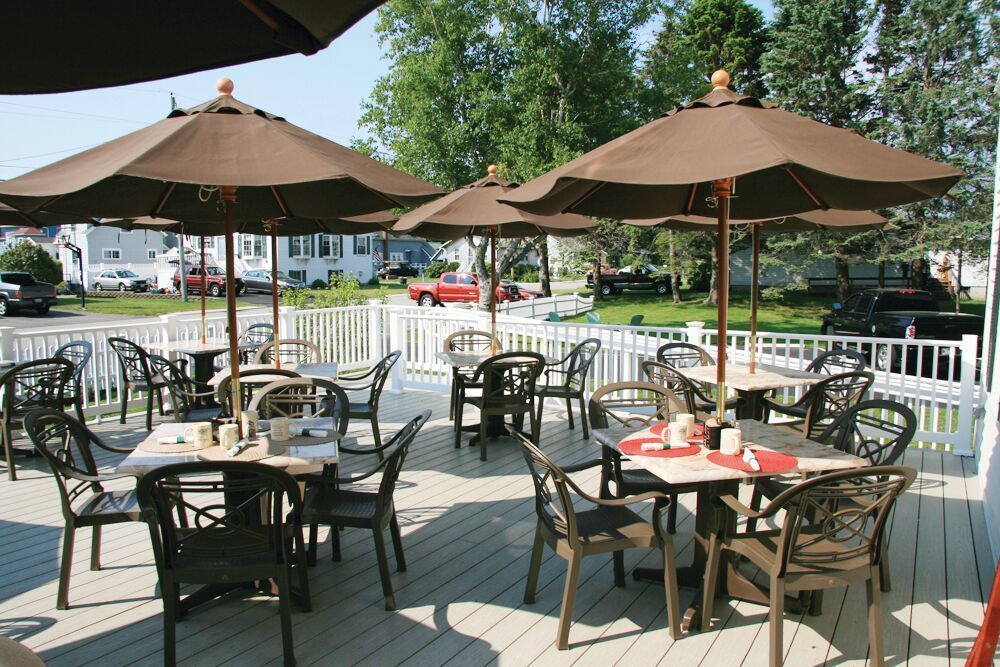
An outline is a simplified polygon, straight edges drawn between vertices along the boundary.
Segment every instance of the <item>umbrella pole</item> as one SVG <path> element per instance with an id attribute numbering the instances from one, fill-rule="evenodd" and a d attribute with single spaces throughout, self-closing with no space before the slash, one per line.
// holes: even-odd
<path id="1" fill-rule="evenodd" d="M 204 345 L 206 342 L 206 293 L 207 279 L 205 261 L 205 236 L 200 236 L 200 261 L 201 279 L 202 283 L 200 293 L 202 341 Z"/>
<path id="2" fill-rule="evenodd" d="M 239 438 L 243 439 L 241 413 L 238 335 L 238 328 L 236 311 L 235 276 L 234 260 L 235 256 L 235 241 L 236 227 L 232 209 L 236 202 L 236 186 L 221 186 L 221 197 L 224 205 L 225 225 L 226 271 L 226 288 L 228 331 L 231 369 L 231 413 L 239 430 Z"/>
<path id="3" fill-rule="evenodd" d="M 273 219 L 270 221 L 271 229 L 271 268 L 272 290 L 273 332 L 274 357 L 275 367 L 280 369 L 280 354 L 278 354 L 279 332 L 279 307 L 278 284 L 277 233 L 278 221 Z"/>
<path id="4" fill-rule="evenodd" d="M 755 223 L 752 227 L 752 260 L 750 330 L 749 349 L 750 355 L 749 368 L 751 374 L 755 373 L 757 338 L 757 318 L 759 283 L 759 260 L 761 225 Z"/>
<path id="5" fill-rule="evenodd" d="M 732 178 L 712 181 L 713 193 L 718 203 L 718 280 L 717 371 L 717 382 L 716 413 L 720 423 L 724 422 L 726 397 L 727 328 L 729 279 L 729 198 L 731 194 Z"/>
<path id="6" fill-rule="evenodd" d="M 490 232 L 491 260 L 490 293 L 491 327 L 491 351 L 494 356 L 497 352 L 497 330 L 496 317 L 497 305 L 496 301 L 497 279 L 497 259 L 496 255 L 497 227 L 491 225 Z"/>

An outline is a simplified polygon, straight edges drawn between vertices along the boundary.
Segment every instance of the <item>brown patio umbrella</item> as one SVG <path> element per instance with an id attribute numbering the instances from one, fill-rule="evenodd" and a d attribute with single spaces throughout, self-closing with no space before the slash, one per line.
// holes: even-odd
<path id="1" fill-rule="evenodd" d="M 221 78 L 218 98 L 188 110 L 174 110 L 166 119 L 138 131 L 0 184 L 0 200 L 26 212 L 47 211 L 102 217 L 136 217 L 147 215 L 185 221 L 191 233 L 201 233 L 197 225 L 224 223 L 227 263 L 227 303 L 234 397 L 238 398 L 237 327 L 235 307 L 234 236 L 240 223 L 286 217 L 333 218 L 362 215 L 394 207 L 414 206 L 441 195 L 441 189 L 232 98 L 233 82 Z"/>
<path id="2" fill-rule="evenodd" d="M 416 233 L 425 238 L 450 240 L 473 235 L 488 235 L 490 239 L 491 257 L 490 306 L 492 336 L 496 339 L 496 290 L 497 286 L 496 249 L 496 238 L 517 238 L 546 235 L 569 236 L 581 234 L 597 226 L 595 222 L 581 215 L 567 214 L 542 215 L 524 212 L 498 201 L 497 196 L 509 192 L 519 186 L 497 176 L 497 166 L 491 165 L 487 168 L 488 175 L 403 215 L 392 228 L 392 232 L 399 234 Z"/>
<path id="3" fill-rule="evenodd" d="M 882 226 L 887 222 L 886 218 L 871 211 L 850 211 L 831 209 L 812 211 L 769 220 L 729 220 L 730 227 L 747 226 L 751 231 L 752 260 L 751 283 L 750 345 L 749 373 L 754 373 L 756 369 L 757 323 L 758 310 L 760 237 L 762 233 L 787 232 L 803 232 L 827 229 L 842 231 L 861 231 Z M 708 217 L 688 215 L 642 220 L 623 220 L 625 224 L 642 227 L 656 226 L 675 231 L 709 231 L 717 226 L 717 220 Z"/>
<path id="4" fill-rule="evenodd" d="M 147 0 L 105 0 L 96 3 L 35 0 L 10 7 L 0 28 L 5 49 L 5 64 L 0 76 L 0 94 L 51 93 L 123 85 L 296 53 L 313 55 L 385 1 L 381 0 L 172 0 L 164 3 Z"/>
<path id="5" fill-rule="evenodd" d="M 769 219 L 819 209 L 865 210 L 905 204 L 944 194 L 963 175 L 960 170 L 870 141 L 848 130 L 836 128 L 778 109 L 776 105 L 729 90 L 729 75 L 721 69 L 712 75 L 714 91 L 594 150 L 502 196 L 500 200 L 534 213 L 572 212 L 617 218 L 651 218 L 690 214 L 715 217 L 718 221 L 719 289 L 719 313 L 718 414 L 722 418 L 725 398 L 725 359 L 728 285 L 728 221 L 730 217 L 749 220 Z"/>

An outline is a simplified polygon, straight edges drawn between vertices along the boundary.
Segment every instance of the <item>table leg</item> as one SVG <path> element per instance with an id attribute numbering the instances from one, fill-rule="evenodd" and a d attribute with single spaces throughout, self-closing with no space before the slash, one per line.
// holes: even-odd
<path id="1" fill-rule="evenodd" d="M 762 400 L 766 392 L 764 391 L 739 391 L 738 394 L 742 400 L 736 411 L 737 419 L 751 419 L 762 420 L 763 414 L 763 407 Z"/>

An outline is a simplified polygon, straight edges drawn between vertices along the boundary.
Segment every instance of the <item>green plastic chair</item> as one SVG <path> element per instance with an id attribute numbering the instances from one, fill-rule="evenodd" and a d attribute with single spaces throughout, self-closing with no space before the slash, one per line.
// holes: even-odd
<path id="1" fill-rule="evenodd" d="M 601 320 L 599 314 L 595 311 L 587 311 L 586 316 L 587 322 L 593 324 L 600 324 Z"/>
<path id="2" fill-rule="evenodd" d="M 638 326 L 642 324 L 645 315 L 640 314 L 636 314 L 631 317 L 629 325 L 632 326 Z"/>
<path id="3" fill-rule="evenodd" d="M 561 318 L 559 314 L 556 312 L 549 312 L 548 315 L 548 321 L 553 322 L 561 322 Z"/>

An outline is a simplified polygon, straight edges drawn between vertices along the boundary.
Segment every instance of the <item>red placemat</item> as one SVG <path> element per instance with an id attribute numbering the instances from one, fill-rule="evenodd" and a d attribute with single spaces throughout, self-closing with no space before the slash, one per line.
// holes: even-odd
<path id="1" fill-rule="evenodd" d="M 659 458 L 675 458 L 695 455 L 700 452 L 701 448 L 697 445 L 691 445 L 687 447 L 681 447 L 670 449 L 647 451 L 641 450 L 641 445 L 645 442 L 653 442 L 662 444 L 662 439 L 658 438 L 631 438 L 619 443 L 619 450 L 624 454 L 630 456 L 643 456 Z"/>
<path id="2" fill-rule="evenodd" d="M 792 470 L 797 467 L 797 458 L 789 455 L 762 449 L 751 448 L 761 467 L 760 473 L 778 474 Z M 712 451 L 707 455 L 707 459 L 714 464 L 724 467 L 750 473 L 756 472 L 743 460 L 742 455 L 735 456 L 723 454 L 719 451 Z"/>
<path id="3" fill-rule="evenodd" d="M 660 436 L 662 440 L 666 440 L 668 438 L 669 430 L 669 423 L 664 422 L 655 424 L 647 429 L 646 429 L 651 435 Z M 695 422 L 693 431 L 694 431 L 689 439 L 695 439 L 704 436 L 705 430 L 704 424 Z"/>

